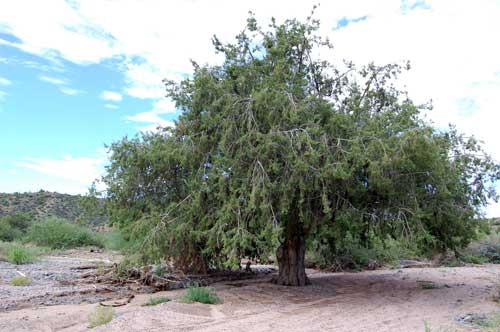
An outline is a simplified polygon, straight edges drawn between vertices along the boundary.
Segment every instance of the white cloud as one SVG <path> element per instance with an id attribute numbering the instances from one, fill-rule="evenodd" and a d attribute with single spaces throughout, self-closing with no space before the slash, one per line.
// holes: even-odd
<path id="1" fill-rule="evenodd" d="M 0 75 L 0 86 L 6 86 L 11 84 L 11 81 L 4 77 L 1 77 Z"/>
<path id="2" fill-rule="evenodd" d="M 149 131 L 156 131 L 158 127 L 174 127 L 175 125 L 172 121 L 168 121 L 159 116 L 166 113 L 172 113 L 176 112 L 175 105 L 170 99 L 165 98 L 156 101 L 153 103 L 151 111 L 145 112 L 140 113 L 132 116 L 127 116 L 126 120 L 142 123 L 150 123 L 146 126 L 142 126 L 137 128 L 139 130 L 144 132 Z"/>
<path id="3" fill-rule="evenodd" d="M 165 98 L 158 100 L 153 103 L 153 109 L 150 111 L 156 114 L 172 113 L 176 112 L 175 103 L 169 99 Z"/>
<path id="4" fill-rule="evenodd" d="M 0 100 L 1 100 L 8 94 L 6 92 L 0 90 Z"/>
<path id="5" fill-rule="evenodd" d="M 60 91 L 65 94 L 68 95 L 75 95 L 84 93 L 86 91 L 71 88 L 65 87 L 60 87 Z"/>
<path id="6" fill-rule="evenodd" d="M 39 78 L 39 80 L 52 84 L 57 85 L 67 85 L 68 83 L 68 81 L 66 79 L 53 77 L 44 75 L 40 75 Z"/>
<path id="7" fill-rule="evenodd" d="M 109 109 L 118 109 L 119 107 L 117 105 L 111 104 L 106 104 L 103 106 Z"/>
<path id="8" fill-rule="evenodd" d="M 110 91 L 103 91 L 101 94 L 101 99 L 109 101 L 118 102 L 122 101 L 123 98 L 122 95 L 116 92 Z"/>
<path id="9" fill-rule="evenodd" d="M 55 77 L 45 75 L 41 75 L 38 77 L 41 81 L 58 86 L 61 93 L 72 96 L 80 94 L 85 93 L 85 91 L 69 87 L 70 82 L 67 79 Z"/>
<path id="10" fill-rule="evenodd" d="M 21 161 L 15 162 L 14 166 L 35 171 L 44 175 L 60 179 L 68 180 L 82 185 L 89 186 L 96 179 L 100 177 L 103 173 L 106 160 L 106 156 L 104 152 L 99 152 L 96 156 L 77 157 L 73 157 L 70 155 L 65 155 L 61 158 L 57 159 L 45 158 L 36 158 L 28 157 Z"/>
<path id="11" fill-rule="evenodd" d="M 137 129 L 144 132 L 148 131 L 152 131 L 152 132 L 156 131 L 158 127 L 173 127 L 176 125 L 172 121 L 168 121 L 160 117 L 157 113 L 152 111 L 148 112 L 145 112 L 137 114 L 133 116 L 127 116 L 126 118 L 127 120 L 142 123 L 146 123 L 149 125 L 137 127 Z"/>
<path id="12" fill-rule="evenodd" d="M 15 169 L 10 169 L 6 171 L 8 172 L 6 173 L 12 174 L 10 175 L 15 175 L 19 174 L 19 171 Z"/>

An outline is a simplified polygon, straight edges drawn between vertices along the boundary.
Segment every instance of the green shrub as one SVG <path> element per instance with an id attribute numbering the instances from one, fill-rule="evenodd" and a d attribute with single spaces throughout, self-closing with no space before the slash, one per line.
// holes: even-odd
<path id="1" fill-rule="evenodd" d="M 21 232 L 11 227 L 11 225 L 6 222 L 2 219 L 0 219 L 0 240 L 3 241 L 12 241 L 22 236 Z"/>
<path id="2" fill-rule="evenodd" d="M 415 244 L 403 238 L 395 239 L 390 236 L 383 238 L 378 237 L 370 233 L 367 238 L 363 241 L 347 232 L 340 243 L 339 241 L 333 243 L 333 251 L 332 244 L 316 241 L 312 241 L 308 243 L 308 264 L 322 268 L 328 268 L 332 267 L 336 270 L 352 269 L 357 270 L 367 267 L 371 262 L 375 262 L 383 264 L 398 264 L 401 259 L 408 259 L 415 258 L 421 255 L 417 250 Z"/>
<path id="3" fill-rule="evenodd" d="M 15 276 L 17 277 L 13 277 L 10 281 L 10 285 L 15 286 L 27 286 L 31 284 L 31 279 L 25 276 Z"/>
<path id="4" fill-rule="evenodd" d="M 431 282 L 425 282 L 421 284 L 421 288 L 424 289 L 435 289 L 439 287 L 435 284 L 436 283 Z"/>
<path id="5" fill-rule="evenodd" d="M 27 234 L 27 240 L 36 244 L 49 247 L 53 249 L 68 248 L 80 247 L 84 246 L 93 245 L 101 247 L 103 246 L 102 240 L 99 239 L 96 233 L 84 227 L 72 224 L 66 220 L 57 218 L 50 218 L 42 222 L 31 225 Z"/>
<path id="6" fill-rule="evenodd" d="M 102 242 L 104 247 L 107 249 L 118 251 L 126 251 L 130 249 L 134 245 L 133 241 L 126 240 L 121 231 L 117 230 L 112 230 L 112 231 L 98 234 L 101 242 Z"/>
<path id="7" fill-rule="evenodd" d="M 155 298 L 151 298 L 143 305 L 146 306 L 154 306 L 159 304 L 164 303 L 171 301 L 171 299 L 167 297 L 159 297 Z"/>
<path id="8" fill-rule="evenodd" d="M 500 264 L 500 234 L 493 232 L 488 233 L 490 234 L 482 233 L 478 234 L 478 239 L 471 243 L 464 251 L 460 258 L 465 262 L 477 264 L 489 263 Z"/>
<path id="9" fill-rule="evenodd" d="M 468 254 L 461 257 L 460 258 L 464 263 L 479 264 L 484 264 L 489 262 L 489 260 L 487 257 L 478 255 Z"/>
<path id="10" fill-rule="evenodd" d="M 198 302 L 206 304 L 215 304 L 220 302 L 220 300 L 216 293 L 214 288 L 205 287 L 201 287 L 196 284 L 189 287 L 184 298 L 185 302 Z"/>
<path id="11" fill-rule="evenodd" d="M 33 262 L 35 258 L 35 254 L 34 250 L 30 249 L 30 248 L 18 245 L 12 245 L 7 248 L 5 256 L 5 259 L 9 262 L 16 264 L 24 264 L 31 263 Z"/>
<path id="12" fill-rule="evenodd" d="M 7 215 L 0 218 L 0 241 L 13 241 L 21 238 L 26 232 L 28 228 L 31 223 L 31 217 L 26 214 L 19 213 L 17 214 Z"/>
<path id="13" fill-rule="evenodd" d="M 107 307 L 99 305 L 95 310 L 95 311 L 90 314 L 88 318 L 89 320 L 89 328 L 93 328 L 102 325 L 109 323 L 113 318 L 115 314 L 114 309 L 111 307 Z"/>

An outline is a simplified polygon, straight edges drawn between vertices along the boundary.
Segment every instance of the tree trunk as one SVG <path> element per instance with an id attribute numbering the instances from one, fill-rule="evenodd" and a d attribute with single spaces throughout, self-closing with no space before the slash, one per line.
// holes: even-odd
<path id="1" fill-rule="evenodd" d="M 304 286 L 310 284 L 310 282 L 305 273 L 305 239 L 302 225 L 296 220 L 289 223 L 286 228 L 285 240 L 280 246 L 277 251 L 277 257 L 279 268 L 279 276 L 273 281 L 279 285 L 292 286 Z"/>

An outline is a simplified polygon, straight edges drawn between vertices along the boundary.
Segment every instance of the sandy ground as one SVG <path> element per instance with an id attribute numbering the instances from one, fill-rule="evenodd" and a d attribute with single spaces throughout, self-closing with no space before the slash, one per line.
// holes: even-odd
<path id="1" fill-rule="evenodd" d="M 367 271 L 359 273 L 323 273 L 308 271 L 313 285 L 302 288 L 290 288 L 269 284 L 269 277 L 243 281 L 219 283 L 214 285 L 224 303 L 216 305 L 190 304 L 180 302 L 184 290 L 167 291 L 151 295 L 139 294 L 127 305 L 115 309 L 116 317 L 109 323 L 93 330 L 102 332 L 153 331 L 363 331 L 424 331 L 424 321 L 435 331 L 480 331 L 477 327 L 458 322 L 457 318 L 469 313 L 486 314 L 500 312 L 500 306 L 494 299 L 500 284 L 500 265 L 484 265 L 453 268 L 421 268 Z M 95 310 L 97 304 L 38 306 L 17 310 L 0 312 L 0 331 L 88 331 L 88 315 Z M 174 301 L 151 307 L 141 307 L 150 297 L 168 296 Z M 424 289 L 421 284 L 434 283 L 436 288 Z"/>

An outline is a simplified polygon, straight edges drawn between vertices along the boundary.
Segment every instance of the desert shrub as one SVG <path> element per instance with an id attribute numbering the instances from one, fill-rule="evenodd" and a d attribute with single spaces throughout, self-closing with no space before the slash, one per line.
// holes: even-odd
<path id="1" fill-rule="evenodd" d="M 66 220 L 58 218 L 49 218 L 42 222 L 31 225 L 27 234 L 27 240 L 36 244 L 49 247 L 53 249 L 81 247 L 84 246 L 93 245 L 101 247 L 103 246 L 102 240 L 96 235 L 96 233 L 84 227 L 78 225 L 72 224 Z"/>
<path id="2" fill-rule="evenodd" d="M 134 276 L 139 272 L 142 265 L 141 261 L 139 257 L 135 255 L 130 255 L 132 256 L 126 257 L 116 265 L 114 269 L 114 273 L 115 277 L 120 278 L 126 278 Z"/>
<path id="3" fill-rule="evenodd" d="M 9 224 L 2 219 L 0 219 L 0 240 L 3 241 L 12 241 L 21 237 L 23 235 L 20 231 L 15 229 Z"/>
<path id="4" fill-rule="evenodd" d="M 107 307 L 101 306 L 99 305 L 95 310 L 95 311 L 90 314 L 88 318 L 89 322 L 89 327 L 92 328 L 109 323 L 113 318 L 115 314 L 114 309 L 111 307 Z"/>
<path id="5" fill-rule="evenodd" d="M 119 230 L 112 230 L 112 231 L 101 233 L 100 232 L 99 237 L 105 248 L 107 249 L 119 251 L 127 251 L 134 247 L 135 243 L 134 241 L 128 240 L 124 237 L 122 232 Z"/>
<path id="6" fill-rule="evenodd" d="M 32 263 L 35 259 L 36 254 L 34 250 L 28 247 L 23 246 L 15 244 L 16 245 L 10 245 L 6 250 L 4 258 L 9 262 L 16 264 L 25 264 Z"/>
<path id="7" fill-rule="evenodd" d="M 482 255 L 478 255 L 468 254 L 460 257 L 460 260 L 465 263 L 478 264 L 484 264 L 489 262 L 490 261 L 489 258 Z"/>
<path id="8" fill-rule="evenodd" d="M 480 264 L 485 263 L 491 263 L 500 264 L 500 236 L 497 232 L 493 231 L 486 233 L 482 232 L 478 234 L 477 239 L 473 242 L 465 249 L 460 257 L 461 260 L 465 262 Z"/>
<path id="9" fill-rule="evenodd" d="M 26 232 L 28 228 L 31 223 L 31 218 L 28 214 L 20 213 L 15 213 L 17 214 L 7 215 L 0 218 L 0 240 L 5 241 L 12 241 L 20 239 Z"/>
<path id="10" fill-rule="evenodd" d="M 30 214 L 24 213 L 15 213 L 13 214 L 7 215 L 1 218 L 3 222 L 7 223 L 13 228 L 20 231 L 20 232 L 24 234 L 32 223 L 32 217 Z"/>
<path id="11" fill-rule="evenodd" d="M 435 289 L 439 287 L 435 284 L 436 283 L 431 282 L 425 282 L 421 284 L 421 288 L 424 289 Z"/>
<path id="12" fill-rule="evenodd" d="M 322 243 L 319 241 L 309 243 L 308 248 L 308 264 L 322 268 L 329 268 L 333 267 L 336 270 L 353 269 L 355 270 L 365 268 L 372 262 L 376 262 L 379 264 L 396 264 L 402 259 L 414 258 L 423 255 L 416 248 L 416 244 L 411 242 L 404 238 L 395 239 L 390 236 L 383 238 L 370 234 L 363 240 L 358 237 L 353 236 L 348 231 L 341 241 L 330 243 L 327 241 Z"/>
<path id="13" fill-rule="evenodd" d="M 201 287 L 197 284 L 196 284 L 189 287 L 184 298 L 185 302 L 197 302 L 207 304 L 215 304 L 220 302 L 220 300 L 216 293 L 214 288 L 206 287 Z"/>
<path id="14" fill-rule="evenodd" d="M 146 306 L 154 306 L 159 304 L 164 303 L 171 301 L 171 299 L 167 297 L 159 297 L 155 298 L 151 298 L 143 305 Z"/>
<path id="15" fill-rule="evenodd" d="M 15 286 L 27 286 L 31 284 L 31 279 L 25 276 L 15 276 L 17 277 L 13 277 L 10 281 L 10 285 Z"/>

